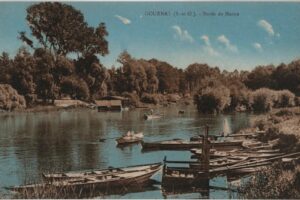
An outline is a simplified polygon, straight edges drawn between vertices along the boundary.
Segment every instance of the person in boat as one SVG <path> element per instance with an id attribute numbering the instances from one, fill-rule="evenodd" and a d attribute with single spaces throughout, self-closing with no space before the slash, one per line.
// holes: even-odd
<path id="1" fill-rule="evenodd" d="M 125 137 L 133 137 L 134 136 L 134 132 L 132 131 L 128 131 L 125 135 Z"/>
<path id="2" fill-rule="evenodd" d="M 151 116 L 152 114 L 153 116 L 154 111 L 152 108 L 150 111 Z"/>

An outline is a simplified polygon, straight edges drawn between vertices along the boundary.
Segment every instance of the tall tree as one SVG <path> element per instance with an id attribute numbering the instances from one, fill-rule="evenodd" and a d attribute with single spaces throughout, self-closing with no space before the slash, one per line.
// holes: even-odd
<path id="1" fill-rule="evenodd" d="M 65 55 L 71 52 L 79 53 L 85 56 L 87 54 L 99 54 L 103 56 L 108 53 L 108 43 L 105 38 L 108 34 L 104 23 L 100 23 L 97 28 L 89 27 L 87 23 L 84 20 L 83 14 L 78 10 L 71 6 L 57 2 L 44 2 L 30 6 L 27 10 L 27 16 L 26 18 L 33 35 L 42 46 L 44 48 L 49 50 L 57 55 Z M 32 41 L 27 37 L 24 32 L 20 32 L 20 39 L 22 40 L 32 47 L 33 47 Z"/>
<path id="2" fill-rule="evenodd" d="M 36 87 L 36 91 L 38 98 L 42 98 L 45 102 L 50 99 L 53 101 L 58 95 L 58 88 L 56 84 L 55 83 L 53 75 L 53 71 L 55 67 L 55 63 L 52 54 L 46 50 L 41 48 L 35 50 L 34 56 L 36 64 L 35 79 Z"/>
<path id="3" fill-rule="evenodd" d="M 12 61 L 9 57 L 8 53 L 5 52 L 4 51 L 0 57 L 0 83 L 10 83 L 11 79 L 11 73 L 10 73 L 12 69 L 13 65 Z"/>
<path id="4" fill-rule="evenodd" d="M 14 59 L 13 64 L 14 66 L 11 72 L 11 85 L 17 90 L 19 94 L 24 95 L 27 103 L 31 102 L 33 100 L 33 96 L 35 92 L 36 85 L 33 78 L 36 68 L 36 63 L 34 57 L 24 48 L 20 48 L 17 54 Z"/>

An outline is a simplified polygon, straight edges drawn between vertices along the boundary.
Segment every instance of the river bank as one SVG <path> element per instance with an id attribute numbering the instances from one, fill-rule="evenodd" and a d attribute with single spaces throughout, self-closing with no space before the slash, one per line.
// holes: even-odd
<path id="1" fill-rule="evenodd" d="M 270 166 L 265 168 L 251 176 L 251 178 L 239 187 L 239 192 L 240 198 L 253 199 L 253 198 L 268 199 L 278 199 L 287 198 L 300 199 L 300 163 L 298 161 L 287 164 L 283 162 L 277 162 Z M 274 144 L 273 148 L 278 149 L 283 152 L 300 152 L 300 107 L 292 107 L 294 108 L 276 109 L 266 114 L 259 115 L 252 118 L 251 127 L 242 130 L 239 132 L 252 131 L 259 132 L 258 139 L 263 142 L 271 142 Z"/>

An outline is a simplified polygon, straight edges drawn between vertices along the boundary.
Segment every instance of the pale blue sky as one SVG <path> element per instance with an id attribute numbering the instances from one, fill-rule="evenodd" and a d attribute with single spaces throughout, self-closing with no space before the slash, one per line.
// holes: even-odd
<path id="1" fill-rule="evenodd" d="M 105 22 L 109 33 L 108 38 L 110 54 L 100 58 L 102 63 L 108 68 L 114 65 L 118 66 L 116 60 L 119 54 L 126 49 L 133 57 L 146 59 L 155 58 L 166 61 L 177 67 L 184 68 L 193 62 L 203 63 L 229 70 L 238 69 L 251 69 L 258 65 L 286 63 L 300 58 L 300 3 L 278 3 L 222 2 L 172 2 L 91 2 L 68 2 L 84 14 L 86 20 L 90 25 L 95 26 L 100 22 Z M 7 51 L 12 57 L 18 49 L 23 43 L 17 39 L 18 31 L 25 31 L 30 33 L 26 23 L 26 8 L 34 3 L 26 2 L 0 2 L 0 52 Z M 203 12 L 230 12 L 239 13 L 239 16 L 202 16 Z M 146 11 L 168 11 L 172 16 L 145 16 Z M 197 13 L 196 17 L 184 16 L 173 16 L 175 11 L 182 12 L 191 11 Z"/>

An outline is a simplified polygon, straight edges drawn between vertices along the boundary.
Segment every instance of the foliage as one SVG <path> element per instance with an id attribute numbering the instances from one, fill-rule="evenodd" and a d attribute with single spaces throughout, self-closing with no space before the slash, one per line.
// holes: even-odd
<path id="1" fill-rule="evenodd" d="M 274 82 L 272 78 L 272 73 L 273 73 L 275 68 L 271 65 L 272 66 L 260 66 L 256 67 L 253 71 L 248 74 L 247 78 L 244 82 L 247 87 L 251 89 L 257 89 L 265 87 L 268 88 L 272 88 L 272 87 L 274 84 Z"/>
<path id="2" fill-rule="evenodd" d="M 57 55 L 65 55 L 71 52 L 82 53 L 82 55 L 100 54 L 105 56 L 108 52 L 108 44 L 104 37 L 108 35 L 104 23 L 100 23 L 97 28 L 89 27 L 87 23 L 84 21 L 84 17 L 80 11 L 69 5 L 56 2 L 42 2 L 42 3 L 31 5 L 27 10 L 27 15 L 26 19 L 32 32 L 32 34 L 42 46 L 45 49 L 52 51 Z M 24 32 L 20 32 L 20 39 L 32 46 L 32 41 L 26 37 Z"/>
<path id="3" fill-rule="evenodd" d="M 20 94 L 25 96 L 27 102 L 30 102 L 31 98 L 31 96 L 35 93 L 35 89 L 36 85 L 34 81 L 34 76 L 36 68 L 36 64 L 35 60 L 27 50 L 23 48 L 20 48 L 18 52 L 14 59 L 13 63 L 13 67 L 11 71 L 11 78 L 10 83 L 18 92 Z"/>
<path id="4" fill-rule="evenodd" d="M 69 95 L 74 99 L 88 100 L 89 96 L 90 95 L 88 86 L 86 82 L 78 77 L 74 76 L 70 76 L 68 77 L 64 77 L 64 78 L 61 83 L 61 92 L 62 92 Z"/>
<path id="5" fill-rule="evenodd" d="M 194 100 L 197 105 L 198 112 L 199 111 L 204 113 L 221 112 L 226 108 L 226 107 L 230 105 L 230 93 L 229 89 L 221 85 L 222 86 L 207 87 L 199 91 L 199 93 L 195 96 Z"/>
<path id="6" fill-rule="evenodd" d="M 141 101 L 145 103 L 148 103 L 155 104 L 155 105 L 159 103 L 160 101 L 159 96 L 156 94 L 152 94 L 144 93 L 141 98 Z"/>
<path id="7" fill-rule="evenodd" d="M 24 109 L 26 106 L 26 102 L 24 97 L 18 94 L 18 92 L 9 85 L 7 84 L 0 84 L 0 109 L 5 110 Z"/>
<path id="8" fill-rule="evenodd" d="M 161 93 L 171 93 L 178 92 L 183 88 L 181 87 L 180 89 L 180 84 L 182 84 L 182 79 L 179 78 L 183 78 L 182 74 L 183 72 L 172 66 L 169 63 L 160 61 L 155 59 L 152 59 L 148 61 L 155 66 L 157 71 L 157 78 L 159 83 L 158 87 L 158 91 Z"/>
<path id="9" fill-rule="evenodd" d="M 290 107 L 295 105 L 295 95 L 291 92 L 288 90 L 279 90 L 281 91 L 276 91 L 277 99 L 277 101 L 276 101 L 274 106 L 279 108 L 286 107 Z"/>
<path id="10" fill-rule="evenodd" d="M 217 68 L 212 68 L 210 67 L 206 64 L 201 64 L 195 63 L 188 66 L 185 71 L 185 79 L 187 82 L 187 86 L 188 84 L 189 92 L 191 93 L 195 91 L 199 90 L 200 87 L 202 87 L 204 78 L 205 79 L 219 79 L 220 75 L 220 70 Z"/>
<path id="11" fill-rule="evenodd" d="M 90 56 L 89 56 L 82 58 L 81 58 L 75 63 L 76 69 L 76 73 L 85 80 L 89 88 L 92 99 L 96 99 L 102 96 L 106 96 L 107 94 L 107 83 L 110 79 L 110 75 L 107 70 L 103 67 L 99 61 L 99 59 L 94 55 Z"/>
<path id="12" fill-rule="evenodd" d="M 264 112 L 269 111 L 272 109 L 274 103 L 273 100 L 274 94 L 272 90 L 265 88 L 260 88 L 262 89 L 255 90 L 255 91 L 251 93 L 250 100 L 251 107 L 252 107 L 254 111 L 260 112 Z"/>
<path id="13" fill-rule="evenodd" d="M 291 198 L 296 199 L 300 199 L 300 167 L 296 165 L 288 166 L 283 163 L 276 163 L 270 167 L 266 168 L 255 174 L 254 178 L 251 179 L 239 188 L 240 198 L 251 199 L 289 199 Z"/>
<path id="14" fill-rule="evenodd" d="M 129 105 L 131 105 L 135 107 L 138 107 L 140 104 L 140 99 L 138 95 L 134 92 L 133 93 L 125 92 L 121 95 L 129 99 Z"/>
<path id="15" fill-rule="evenodd" d="M 44 49 L 36 49 L 34 55 L 33 54 L 36 64 L 36 68 L 34 76 L 35 78 L 36 88 L 36 92 L 37 96 L 45 101 L 49 99 L 53 99 L 52 100 L 56 99 L 56 98 L 58 94 L 58 89 L 56 85 L 55 86 L 54 78 L 52 73 L 55 66 L 54 59 L 51 53 Z"/>

